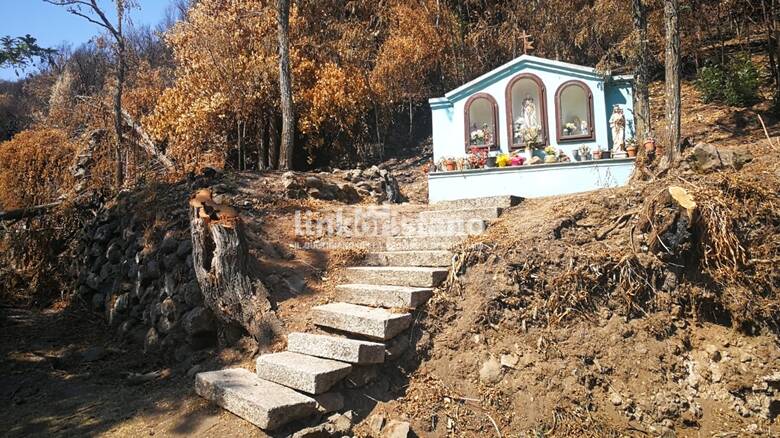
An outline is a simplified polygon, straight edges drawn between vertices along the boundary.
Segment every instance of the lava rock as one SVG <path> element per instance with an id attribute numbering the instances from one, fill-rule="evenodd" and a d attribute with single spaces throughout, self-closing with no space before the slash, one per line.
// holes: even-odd
<path id="1" fill-rule="evenodd" d="M 199 306 L 203 304 L 203 296 L 201 292 L 198 284 L 196 280 L 192 280 L 183 286 L 182 285 L 183 294 L 185 303 L 190 307 L 195 307 Z"/>
<path id="2" fill-rule="evenodd" d="M 201 306 L 200 306 L 193 309 L 185 314 L 182 321 L 185 332 L 190 335 L 194 336 L 205 333 L 213 332 L 215 329 L 215 323 L 213 315 L 211 311 Z"/>
<path id="3" fill-rule="evenodd" d="M 106 258 L 112 263 L 118 263 L 123 255 L 123 251 L 121 245 L 117 242 L 112 242 L 109 246 L 106 252 Z"/>
<path id="4" fill-rule="evenodd" d="M 169 254 L 175 252 L 178 248 L 180 242 L 175 237 L 171 236 L 166 236 L 163 240 L 160 246 L 160 251 L 164 254 Z"/>
<path id="5" fill-rule="evenodd" d="M 192 253 L 192 244 L 191 240 L 187 239 L 181 241 L 176 251 L 176 255 L 181 258 L 183 258 Z"/>
<path id="6" fill-rule="evenodd" d="M 153 352 L 159 350 L 160 343 L 160 339 L 158 333 L 153 327 L 148 330 L 144 339 L 144 351 L 148 353 Z"/>
<path id="7" fill-rule="evenodd" d="M 103 310 L 105 303 L 105 297 L 102 293 L 97 293 L 92 296 L 92 306 L 93 310 L 98 311 L 99 311 Z"/>

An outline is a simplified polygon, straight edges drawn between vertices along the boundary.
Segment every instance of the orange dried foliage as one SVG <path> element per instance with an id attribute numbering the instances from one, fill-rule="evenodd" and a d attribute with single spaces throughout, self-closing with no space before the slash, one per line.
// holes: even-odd
<path id="1" fill-rule="evenodd" d="M 68 138 L 67 133 L 59 129 L 46 128 L 25 131 L 18 134 L 11 140 L 0 144 L 0 203 L 4 209 L 11 209 L 27 207 L 55 201 L 65 187 L 69 187 L 73 180 L 70 170 L 77 149 L 75 143 Z"/>

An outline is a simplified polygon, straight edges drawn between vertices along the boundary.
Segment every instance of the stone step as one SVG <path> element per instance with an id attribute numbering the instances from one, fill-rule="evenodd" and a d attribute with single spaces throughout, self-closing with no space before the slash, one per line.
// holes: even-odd
<path id="1" fill-rule="evenodd" d="M 433 220 L 418 219 L 404 223 L 399 226 L 395 236 L 421 236 L 425 237 L 438 236 L 463 235 L 475 235 L 480 234 L 487 229 L 488 222 L 482 219 L 469 219 L 446 221 L 442 221 L 437 218 Z"/>
<path id="2" fill-rule="evenodd" d="M 339 300 L 349 303 L 379 307 L 394 308 L 415 308 L 424 303 L 431 297 L 433 290 L 429 288 L 383 285 L 357 284 L 336 285 L 337 295 Z"/>
<path id="3" fill-rule="evenodd" d="M 256 359 L 256 372 L 258 377 L 311 394 L 320 394 L 325 392 L 336 383 L 348 375 L 352 368 L 350 364 L 288 351 L 284 352 L 261 355 Z"/>
<path id="4" fill-rule="evenodd" d="M 420 212 L 418 216 L 418 220 L 425 221 L 430 221 L 441 220 L 445 221 L 482 219 L 483 220 L 491 220 L 497 218 L 504 209 L 497 207 L 480 207 L 478 208 L 456 209 L 434 209 Z"/>
<path id="5" fill-rule="evenodd" d="M 427 251 L 394 251 L 376 252 L 367 254 L 364 263 L 369 266 L 405 266 L 428 267 L 436 267 L 449 266 L 452 261 L 452 253 L 445 250 L 429 250 Z"/>
<path id="6" fill-rule="evenodd" d="M 195 381 L 195 390 L 197 394 L 213 402 L 236 415 L 265 430 L 274 430 L 291 421 L 315 414 L 317 402 L 312 398 L 286 387 L 260 378 L 255 374 L 243 368 L 235 368 L 201 373 L 197 374 Z"/>
<path id="7" fill-rule="evenodd" d="M 502 196 L 475 198 L 450 201 L 441 201 L 429 204 L 429 208 L 437 210 L 464 209 L 470 209 L 486 207 L 508 208 L 518 205 L 523 201 L 522 197 L 513 196 Z"/>
<path id="8" fill-rule="evenodd" d="M 317 325 L 364 336 L 371 339 L 384 340 L 389 340 L 407 328 L 412 323 L 412 315 L 408 313 L 393 313 L 388 310 L 338 302 L 314 307 L 311 309 L 314 321 Z"/>
<path id="9" fill-rule="evenodd" d="M 345 270 L 349 283 L 358 284 L 390 285 L 401 286 L 424 287 L 435 287 L 445 280 L 449 269 L 433 267 L 410 267 L 388 266 L 382 266 L 380 267 L 350 267 Z"/>
<path id="10" fill-rule="evenodd" d="M 385 344 L 365 341 L 299 332 L 289 334 L 287 339 L 288 343 L 287 350 L 292 352 L 357 364 L 374 364 L 384 362 L 385 350 Z"/>
<path id="11" fill-rule="evenodd" d="M 448 250 L 465 240 L 469 236 L 465 235 L 450 235 L 448 236 L 429 236 L 425 237 L 421 236 L 413 237 L 392 237 L 387 239 L 385 247 L 388 251 L 412 251 L 435 250 Z"/>

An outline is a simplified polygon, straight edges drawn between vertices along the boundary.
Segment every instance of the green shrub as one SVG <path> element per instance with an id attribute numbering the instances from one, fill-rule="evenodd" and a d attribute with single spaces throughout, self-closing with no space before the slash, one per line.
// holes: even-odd
<path id="1" fill-rule="evenodd" d="M 732 106 L 747 106 L 759 101 L 758 91 L 760 82 L 760 71 L 747 54 L 740 54 L 730 59 L 724 64 L 715 64 L 704 67 L 700 70 L 696 81 L 696 85 L 702 95 L 702 99 L 706 102 L 722 102 Z"/>

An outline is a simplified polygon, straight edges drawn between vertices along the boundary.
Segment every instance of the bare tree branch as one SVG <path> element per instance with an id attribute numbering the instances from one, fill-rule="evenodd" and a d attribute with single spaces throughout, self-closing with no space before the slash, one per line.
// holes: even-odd
<path id="1" fill-rule="evenodd" d="M 100 26 L 106 29 L 117 39 L 122 37 L 116 29 L 96 3 L 96 0 L 90 0 L 89 2 L 82 0 L 42 0 L 45 2 L 53 5 L 66 7 L 66 10 L 70 13 L 81 17 L 92 23 Z M 89 15 L 81 11 L 81 6 L 88 8 L 101 19 L 99 21 L 93 18 Z"/>
<path id="2" fill-rule="evenodd" d="M 156 158 L 169 170 L 176 168 L 173 162 L 166 154 L 162 153 L 151 138 L 142 127 L 141 125 L 137 123 L 131 115 L 123 108 L 121 113 L 126 124 L 133 129 L 140 138 L 140 146 L 144 148 L 148 154 Z"/>

